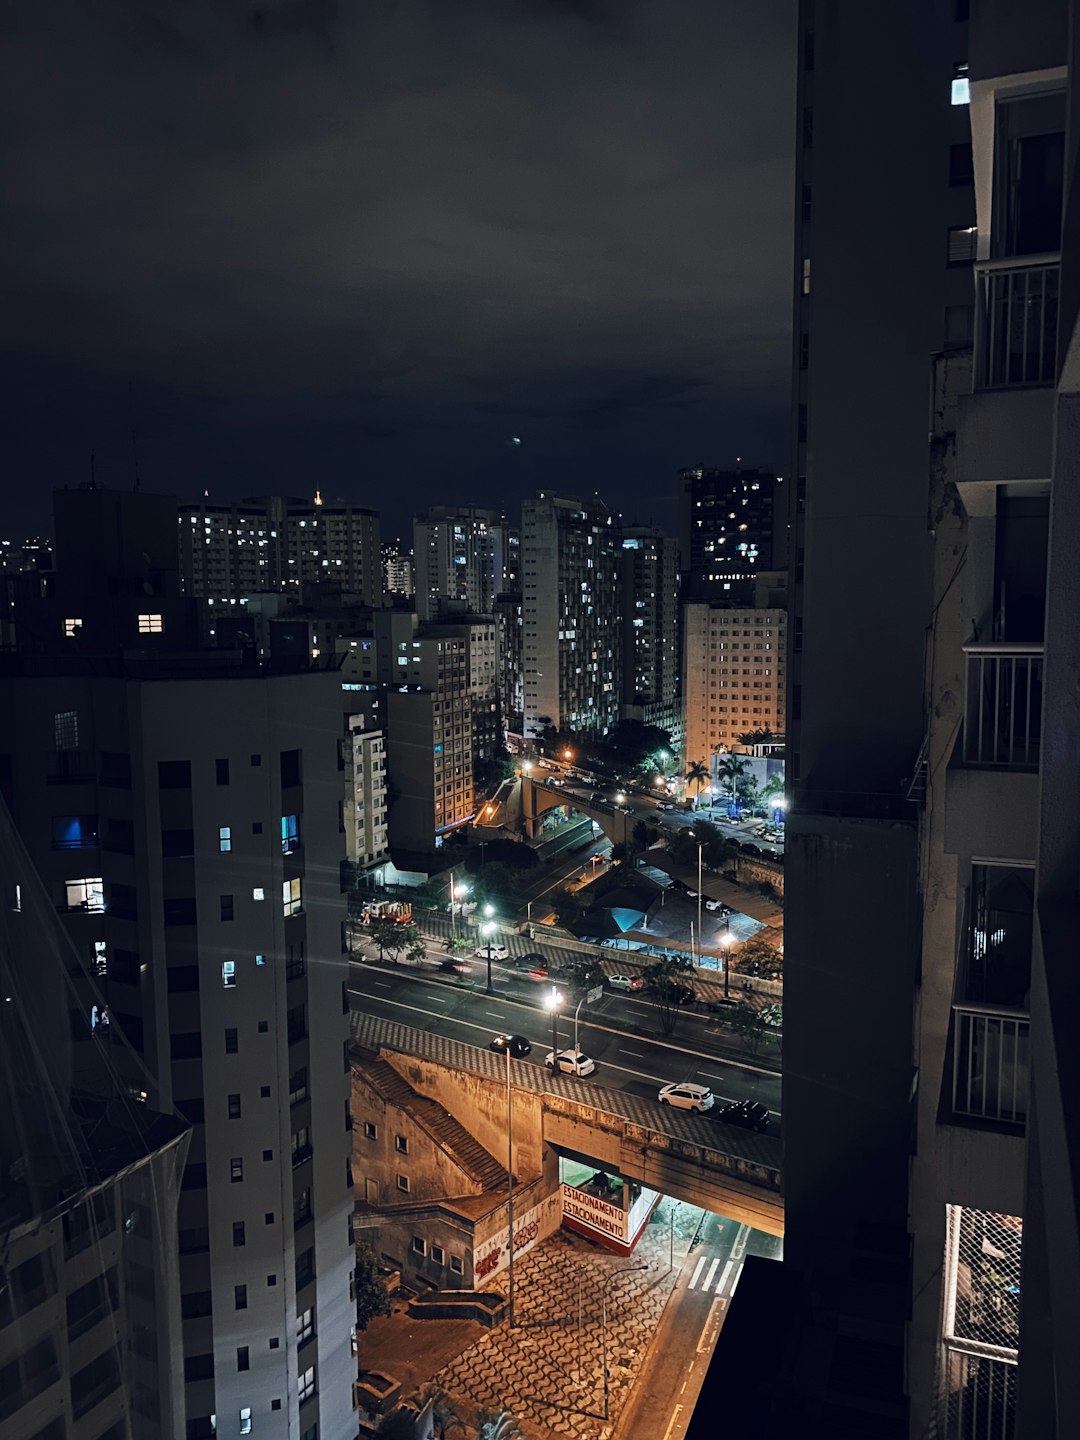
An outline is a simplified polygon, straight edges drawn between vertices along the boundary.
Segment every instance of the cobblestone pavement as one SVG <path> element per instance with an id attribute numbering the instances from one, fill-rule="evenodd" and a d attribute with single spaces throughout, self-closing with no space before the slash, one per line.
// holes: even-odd
<path id="1" fill-rule="evenodd" d="M 647 1351 L 685 1255 L 688 1236 L 677 1236 L 674 1268 L 669 1269 L 669 1232 L 667 1223 L 650 1225 L 632 1257 L 617 1256 L 561 1230 L 523 1257 L 515 1266 L 516 1326 L 511 1330 L 506 1323 L 487 1333 L 434 1377 L 466 1418 L 483 1409 L 509 1411 L 528 1440 L 602 1440 L 611 1434 Z M 604 1420 L 602 1290 L 607 1285 L 606 1336 L 609 1377 L 608 1420 Z M 492 1288 L 506 1289 L 505 1273 Z"/>

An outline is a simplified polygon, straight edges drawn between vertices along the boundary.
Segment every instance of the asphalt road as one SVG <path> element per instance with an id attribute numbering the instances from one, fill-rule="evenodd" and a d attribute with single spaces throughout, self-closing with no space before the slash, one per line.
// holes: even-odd
<path id="1" fill-rule="evenodd" d="M 709 1017 L 689 1011 L 680 1014 L 674 1036 L 661 1034 L 655 1006 L 647 999 L 607 991 L 595 1005 L 581 1004 L 578 1029 L 579 1047 L 597 1061 L 596 1082 L 654 1099 L 660 1084 L 690 1080 L 710 1086 L 718 1101 L 753 1099 L 768 1105 L 773 1134 L 779 1130 L 780 1077 L 768 1064 L 739 1056 L 736 1042 Z M 526 974 L 509 966 L 492 963 L 494 995 L 485 994 L 486 962 L 474 959 L 472 973 L 462 981 L 437 972 L 447 955 L 441 941 L 432 941 L 421 967 L 354 958 L 349 969 L 352 1008 L 477 1045 L 500 1033 L 520 1034 L 534 1046 L 527 1062 L 541 1064 L 552 1045 L 552 1020 L 541 1004 L 552 985 L 529 980 Z M 559 1048 L 570 1048 L 574 1042 L 574 1009 L 568 1005 L 556 1020 Z"/>

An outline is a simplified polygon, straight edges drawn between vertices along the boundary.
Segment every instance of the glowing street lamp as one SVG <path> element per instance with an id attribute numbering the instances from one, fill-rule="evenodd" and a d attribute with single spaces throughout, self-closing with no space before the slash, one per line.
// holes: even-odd
<path id="1" fill-rule="evenodd" d="M 568 747 L 563 750 L 562 758 L 569 763 L 573 757 L 573 751 Z"/>
<path id="2" fill-rule="evenodd" d="M 552 1038 L 553 1062 L 553 1071 L 556 1067 L 558 1056 L 557 1020 L 559 1011 L 565 999 L 565 995 L 553 986 L 544 998 L 544 1007 L 550 1011 L 552 1019 Z"/>
<path id="3" fill-rule="evenodd" d="M 625 804 L 626 800 L 626 795 L 624 791 L 621 790 L 617 792 L 615 797 L 616 803 L 620 805 Z"/>

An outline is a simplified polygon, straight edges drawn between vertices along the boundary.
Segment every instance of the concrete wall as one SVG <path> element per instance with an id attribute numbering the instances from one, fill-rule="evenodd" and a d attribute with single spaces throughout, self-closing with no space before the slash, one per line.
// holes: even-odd
<path id="1" fill-rule="evenodd" d="M 401 1203 L 414 1203 L 447 1197 L 480 1194 L 482 1188 L 445 1149 L 438 1145 L 409 1112 L 381 1097 L 365 1080 L 361 1073 L 354 1069 L 352 1094 L 354 1183 L 359 1198 L 383 1207 Z M 365 1122 L 376 1124 L 378 1134 L 374 1139 L 365 1135 Z M 408 1193 L 398 1189 L 397 1178 L 400 1174 L 409 1180 Z M 405 1154 L 396 1149 L 399 1139 L 408 1147 Z M 371 1193 L 369 1181 L 378 1185 L 378 1196 Z"/>

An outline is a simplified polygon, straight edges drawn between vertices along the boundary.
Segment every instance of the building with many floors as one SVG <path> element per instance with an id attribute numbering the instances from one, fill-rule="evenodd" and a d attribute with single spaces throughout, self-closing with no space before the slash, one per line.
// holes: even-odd
<path id="1" fill-rule="evenodd" d="M 751 748 L 739 738 L 750 732 L 768 730 L 776 737 L 784 734 L 786 711 L 787 615 L 781 607 L 738 607 L 692 602 L 684 606 L 684 696 L 685 752 L 688 763 L 699 762 L 709 765 L 713 755 L 720 751 L 739 751 Z"/>
<path id="2" fill-rule="evenodd" d="M 620 533 L 619 563 L 621 590 L 622 637 L 622 718 L 633 718 L 669 731 L 675 751 L 681 751 L 683 719 L 680 698 L 680 579 L 676 540 L 651 527 L 624 526 Z"/>
<path id="3" fill-rule="evenodd" d="M 598 501 L 585 502 L 546 491 L 523 503 L 521 562 L 523 606 L 524 735 L 533 740 L 548 726 L 600 736 L 618 720 L 622 695 L 621 590 L 619 567 L 620 539 L 615 517 Z"/>
<path id="4" fill-rule="evenodd" d="M 185 605 L 164 572 L 155 594 L 129 582 L 174 536 L 175 506 L 141 494 L 95 491 L 57 493 L 57 612 L 38 628 L 52 643 L 9 658 L 0 677 L 0 754 L 14 823 L 73 947 L 94 971 L 97 991 L 80 1016 L 94 1033 L 122 1036 L 114 1054 L 121 1080 L 152 1107 L 181 1114 L 193 1127 L 177 1217 L 185 1434 L 208 1437 L 226 1423 L 270 1435 L 345 1436 L 351 1427 L 351 1270 L 345 910 L 338 877 L 345 846 L 340 748 L 344 707 L 339 675 L 331 671 L 274 675 L 235 654 L 185 649 Z M 84 563 L 79 544 L 96 545 L 99 534 L 117 536 L 117 549 Z M 59 622 L 66 617 L 85 620 L 69 638 Z M 81 600 L 75 580 L 83 572 L 93 584 Z"/>
<path id="5" fill-rule="evenodd" d="M 677 502 L 679 547 L 684 574 L 683 593 L 687 601 L 719 600 L 734 604 L 753 603 L 757 573 L 782 568 L 787 562 L 786 538 L 788 521 L 784 481 L 768 469 L 739 465 L 729 471 L 697 465 L 680 471 Z"/>
<path id="6" fill-rule="evenodd" d="M 378 513 L 362 506 L 323 501 L 318 491 L 313 501 L 281 496 L 254 497 L 238 502 L 211 502 L 206 499 L 179 505 L 176 514 L 180 562 L 184 595 L 221 604 L 237 603 L 261 591 L 286 591 L 309 603 L 314 588 L 327 584 L 372 606 L 382 605 L 383 571 Z"/>
<path id="7" fill-rule="evenodd" d="M 1080 729 L 1075 703 L 1080 373 L 1077 147 L 1076 4 L 959 6 L 933 1 L 880 9 L 801 3 L 791 653 L 785 930 L 785 1264 L 802 1278 L 785 1378 L 771 1387 L 772 1434 L 920 1437 L 1072 1437 L 1080 1428 L 1080 1384 L 1074 1359 L 1080 1267 L 1075 1078 L 1071 1064 L 1079 841 L 1075 809 Z M 734 1308 L 753 1307 L 756 1288 L 744 1278 Z M 876 235 L 872 253 L 850 245 L 855 230 Z M 860 73 L 873 53 L 875 85 Z"/>
<path id="8" fill-rule="evenodd" d="M 519 537 L 517 528 L 498 510 L 467 506 L 437 506 L 415 517 L 413 529 L 416 607 L 423 622 L 466 614 L 493 614 L 496 597 L 517 584 Z"/>

